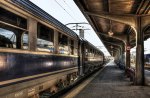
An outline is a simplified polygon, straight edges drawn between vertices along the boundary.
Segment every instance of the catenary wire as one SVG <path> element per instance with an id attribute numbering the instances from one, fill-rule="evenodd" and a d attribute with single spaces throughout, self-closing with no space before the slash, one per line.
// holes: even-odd
<path id="1" fill-rule="evenodd" d="M 69 13 L 57 0 L 55 0 L 56 3 L 68 14 L 72 19 L 76 21 L 76 19 L 70 14 Z"/>

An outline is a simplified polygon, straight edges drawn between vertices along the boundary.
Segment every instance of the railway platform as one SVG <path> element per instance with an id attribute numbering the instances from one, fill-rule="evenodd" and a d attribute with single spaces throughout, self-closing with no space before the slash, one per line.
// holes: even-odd
<path id="1" fill-rule="evenodd" d="M 100 71 L 94 76 L 93 76 L 89 79 L 71 91 L 67 94 L 62 97 L 65 98 L 149 98 L 150 96 L 150 87 L 148 86 L 134 86 L 126 76 L 125 78 L 124 71 L 119 69 L 115 64 L 113 61 L 110 61 L 105 67 L 105 68 Z"/>

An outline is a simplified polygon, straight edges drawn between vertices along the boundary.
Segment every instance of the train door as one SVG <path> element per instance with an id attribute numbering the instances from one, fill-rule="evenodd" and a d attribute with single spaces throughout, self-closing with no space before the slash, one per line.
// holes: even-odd
<path id="1" fill-rule="evenodd" d="M 79 74 L 81 77 L 83 73 L 83 69 L 82 65 L 83 67 L 82 56 L 82 42 L 83 41 L 79 40 L 78 45 L 78 55 L 79 53 L 78 62 L 78 66 Z"/>
<path id="2" fill-rule="evenodd" d="M 85 64 L 85 56 L 87 56 L 85 43 L 82 43 L 81 49 L 82 55 L 82 67 L 83 75 L 85 72 L 86 67 Z"/>

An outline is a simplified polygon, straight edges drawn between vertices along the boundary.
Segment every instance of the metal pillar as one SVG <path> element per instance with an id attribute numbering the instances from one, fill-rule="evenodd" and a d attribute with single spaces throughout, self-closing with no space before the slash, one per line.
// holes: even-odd
<path id="1" fill-rule="evenodd" d="M 144 45 L 143 34 L 141 26 L 141 18 L 139 17 L 137 17 L 136 22 L 136 32 L 137 30 L 136 34 L 137 32 L 136 39 L 136 67 L 135 80 L 135 84 L 138 85 L 144 85 L 145 84 L 144 69 Z"/>
<path id="2" fill-rule="evenodd" d="M 79 29 L 79 36 L 83 38 L 84 38 L 84 30 L 83 29 Z"/>
<path id="3" fill-rule="evenodd" d="M 123 52 L 122 54 L 123 51 L 121 45 L 120 48 L 120 62 L 123 62 Z"/>
<path id="4" fill-rule="evenodd" d="M 116 49 L 118 50 L 118 53 L 114 56 L 115 60 L 119 61 L 120 59 L 121 54 L 120 53 L 120 49 Z"/>
<path id="5" fill-rule="evenodd" d="M 130 68 L 130 39 L 129 41 L 130 37 L 128 33 L 127 37 L 126 50 L 126 69 L 129 68 Z"/>
<path id="6" fill-rule="evenodd" d="M 79 70 L 79 75 L 83 75 L 83 52 L 82 54 L 83 50 L 83 46 L 82 48 L 83 43 L 81 41 L 77 42 L 79 43 L 78 46 L 79 44 L 78 49 L 79 49 L 78 54 L 79 58 L 78 59 L 79 63 L 78 61 L 79 65 L 78 64 L 79 68 L 78 66 Z M 79 56 L 79 54 L 80 54 L 80 55 Z"/>

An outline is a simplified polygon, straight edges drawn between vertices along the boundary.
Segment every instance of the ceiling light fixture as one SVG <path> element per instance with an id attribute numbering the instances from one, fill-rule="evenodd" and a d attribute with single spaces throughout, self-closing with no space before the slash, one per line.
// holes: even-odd
<path id="1" fill-rule="evenodd" d="M 113 36 L 114 33 L 112 31 L 112 23 L 110 19 L 110 29 L 108 33 L 108 34 L 110 37 Z"/>
<path id="2" fill-rule="evenodd" d="M 111 47 L 110 45 L 111 49 L 113 48 L 112 44 Z"/>

